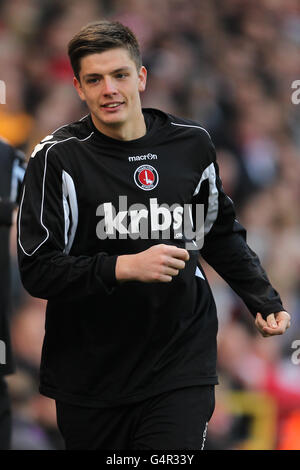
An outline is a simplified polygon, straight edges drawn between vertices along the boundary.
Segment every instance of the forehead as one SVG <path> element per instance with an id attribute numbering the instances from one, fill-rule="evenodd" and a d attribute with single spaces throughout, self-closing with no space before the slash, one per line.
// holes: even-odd
<path id="1" fill-rule="evenodd" d="M 123 48 L 115 48 L 99 53 L 93 53 L 83 57 L 80 63 L 80 73 L 81 75 L 93 73 L 101 74 L 101 75 L 109 73 L 114 70 L 125 67 L 135 68 L 135 64 L 127 50 Z"/>

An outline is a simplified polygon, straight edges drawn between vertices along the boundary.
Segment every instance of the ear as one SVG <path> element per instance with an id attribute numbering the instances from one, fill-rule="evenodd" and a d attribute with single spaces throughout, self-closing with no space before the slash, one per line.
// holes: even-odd
<path id="1" fill-rule="evenodd" d="M 82 89 L 81 85 L 79 81 L 76 77 L 73 77 L 73 84 L 79 96 L 82 101 L 85 101 L 85 95 Z"/>
<path id="2" fill-rule="evenodd" d="M 142 66 L 139 72 L 139 76 L 138 74 L 139 80 L 139 87 L 138 85 L 139 92 L 141 92 L 145 91 L 147 78 L 147 71 L 145 67 L 143 66 Z"/>

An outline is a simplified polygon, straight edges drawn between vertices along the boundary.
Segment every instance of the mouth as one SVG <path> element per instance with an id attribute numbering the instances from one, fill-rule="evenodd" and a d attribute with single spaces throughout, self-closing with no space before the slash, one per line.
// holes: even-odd
<path id="1" fill-rule="evenodd" d="M 108 102 L 110 103 L 106 103 L 102 105 L 101 104 L 101 109 L 104 109 L 105 111 L 112 112 L 118 111 L 125 103 L 126 102 Z"/>

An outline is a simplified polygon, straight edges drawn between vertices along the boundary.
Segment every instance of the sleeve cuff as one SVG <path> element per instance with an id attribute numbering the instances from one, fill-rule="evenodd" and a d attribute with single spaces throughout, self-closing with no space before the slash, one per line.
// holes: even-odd
<path id="1" fill-rule="evenodd" d="M 102 263 L 101 272 L 101 276 L 103 280 L 109 291 L 110 292 L 112 292 L 117 285 L 118 283 L 115 272 L 116 263 L 118 256 L 119 255 L 115 255 L 111 256 L 106 256 L 103 261 Z"/>
<path id="2" fill-rule="evenodd" d="M 265 308 L 261 309 L 261 312 L 260 312 L 264 320 L 266 320 L 267 316 L 272 313 L 276 313 L 280 311 L 285 311 L 285 308 L 280 303 L 276 303 L 276 304 L 271 305 Z"/>

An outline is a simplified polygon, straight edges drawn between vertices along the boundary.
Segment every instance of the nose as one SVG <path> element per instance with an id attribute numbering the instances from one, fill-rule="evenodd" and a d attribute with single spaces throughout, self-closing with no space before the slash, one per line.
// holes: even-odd
<path id="1" fill-rule="evenodd" d="M 117 93 L 117 90 L 111 77 L 105 77 L 103 81 L 103 94 L 106 95 L 112 95 Z"/>

